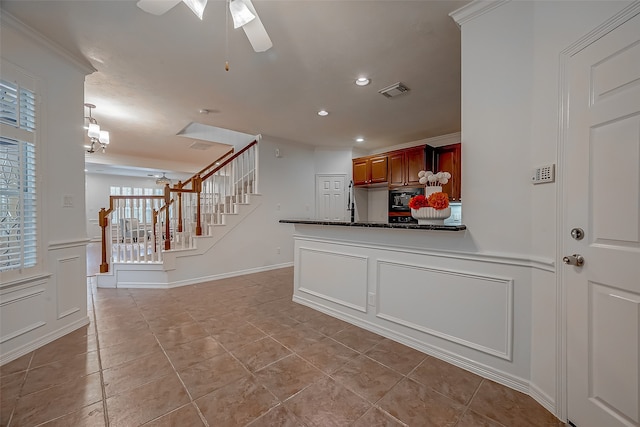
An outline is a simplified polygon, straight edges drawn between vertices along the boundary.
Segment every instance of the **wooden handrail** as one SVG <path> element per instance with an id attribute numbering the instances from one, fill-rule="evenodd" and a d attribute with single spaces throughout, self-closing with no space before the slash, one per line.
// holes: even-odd
<path id="1" fill-rule="evenodd" d="M 201 176 L 208 170 L 212 167 L 216 165 L 217 162 L 231 154 L 236 150 L 233 147 L 223 155 L 218 158 L 211 163 L 195 174 L 190 178 L 183 183 L 183 187 L 189 184 L 193 185 L 193 180 L 194 180 L 196 176 Z"/>
<path id="2" fill-rule="evenodd" d="M 208 173 L 202 177 L 202 181 L 207 179 L 215 173 L 234 160 L 245 152 L 252 147 L 258 143 L 256 139 L 253 142 L 249 144 L 241 150 L 228 159 Z"/>

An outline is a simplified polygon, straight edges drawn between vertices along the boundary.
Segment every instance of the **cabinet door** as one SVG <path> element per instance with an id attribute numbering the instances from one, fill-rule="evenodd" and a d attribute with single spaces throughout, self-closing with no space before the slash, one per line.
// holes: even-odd
<path id="1" fill-rule="evenodd" d="M 446 171 L 451 173 L 452 177 L 450 181 L 445 185 L 443 187 L 443 192 L 446 192 L 449 196 L 450 201 L 461 201 L 461 143 L 434 148 L 435 167 L 434 172 Z"/>
<path id="2" fill-rule="evenodd" d="M 359 158 L 357 159 L 353 159 L 353 177 L 354 185 L 368 185 L 368 158 Z"/>
<path id="3" fill-rule="evenodd" d="M 423 146 L 405 150 L 405 154 L 406 174 L 405 181 L 407 185 L 413 185 L 415 186 L 420 185 L 419 181 L 418 172 L 426 169 L 425 148 Z"/>
<path id="4" fill-rule="evenodd" d="M 406 182 L 405 177 L 406 173 L 405 166 L 405 155 L 403 151 L 393 152 L 388 155 L 389 174 L 388 179 L 390 186 L 404 186 Z"/>
<path id="5" fill-rule="evenodd" d="M 378 183 L 382 183 L 387 182 L 387 156 L 377 156 L 373 157 L 369 160 L 370 166 L 370 177 L 369 182 L 373 184 Z"/>

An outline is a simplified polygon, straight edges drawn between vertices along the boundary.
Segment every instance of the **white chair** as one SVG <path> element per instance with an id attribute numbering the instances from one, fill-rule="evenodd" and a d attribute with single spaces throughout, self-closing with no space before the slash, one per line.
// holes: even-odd
<path id="1" fill-rule="evenodd" d="M 132 239 L 133 242 L 137 242 L 139 238 L 144 239 L 146 235 L 146 231 L 144 227 L 140 228 L 139 224 L 139 220 L 136 218 L 126 218 L 120 220 L 120 224 L 121 242 L 123 242 L 127 239 Z"/>

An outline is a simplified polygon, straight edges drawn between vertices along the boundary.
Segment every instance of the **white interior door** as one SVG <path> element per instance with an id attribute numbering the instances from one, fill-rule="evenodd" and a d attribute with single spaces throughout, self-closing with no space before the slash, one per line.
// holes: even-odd
<path id="1" fill-rule="evenodd" d="M 347 207 L 345 185 L 346 175 L 335 175 L 316 175 L 317 219 L 327 221 L 344 221 Z"/>
<path id="2" fill-rule="evenodd" d="M 636 15 L 574 55 L 569 61 L 568 132 L 564 154 L 564 193 L 563 244 L 564 256 L 578 254 L 584 257 L 584 266 L 562 265 L 562 277 L 567 291 L 567 363 L 568 419 L 578 427 L 640 426 L 640 15 Z M 580 240 L 571 237 L 571 230 L 575 228 L 584 229 L 584 237 Z"/>

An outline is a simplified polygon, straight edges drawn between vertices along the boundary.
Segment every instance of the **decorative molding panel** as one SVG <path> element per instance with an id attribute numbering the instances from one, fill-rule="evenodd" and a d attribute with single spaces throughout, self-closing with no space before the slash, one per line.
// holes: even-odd
<path id="1" fill-rule="evenodd" d="M 417 254 L 463 260 L 523 267 L 535 268 L 543 271 L 554 272 L 556 271 L 554 260 L 549 258 L 531 257 L 515 254 L 508 254 L 492 253 L 486 252 L 482 253 L 476 252 L 472 253 L 459 251 L 460 252 L 449 251 L 427 250 L 422 248 L 404 247 L 377 244 L 374 246 L 357 242 L 329 240 L 302 235 L 294 234 L 295 240 L 322 243 L 334 244 L 338 243 L 342 246 L 362 248 L 374 248 L 392 252 Z"/>
<path id="2" fill-rule="evenodd" d="M 38 281 L 27 287 L 23 287 L 9 292 L 3 292 L 0 296 L 0 344 L 4 343 L 29 332 L 46 325 L 44 293 L 45 289 L 44 285 L 46 281 Z"/>
<path id="3" fill-rule="evenodd" d="M 86 276 L 86 272 L 82 271 L 87 268 L 80 260 L 78 256 L 64 258 L 58 259 L 56 269 L 56 285 L 57 317 L 58 320 L 77 312 L 80 311 L 80 304 L 86 304 L 86 293 L 78 290 L 78 279 Z"/>
<path id="4" fill-rule="evenodd" d="M 48 246 L 48 250 L 58 250 L 70 248 L 75 248 L 81 246 L 85 246 L 92 240 L 88 239 L 77 239 L 75 240 L 71 240 L 59 241 L 49 242 Z"/>
<path id="5" fill-rule="evenodd" d="M 447 270 L 389 261 L 379 261 L 377 265 L 377 292 L 378 300 L 377 317 L 405 327 L 420 331 L 503 359 L 512 360 L 513 333 L 513 279 L 475 274 L 462 271 Z"/>
<path id="6" fill-rule="evenodd" d="M 299 273 L 297 285 L 298 291 L 365 313 L 367 309 L 368 257 L 350 254 L 301 247 L 299 248 L 297 266 Z"/>

